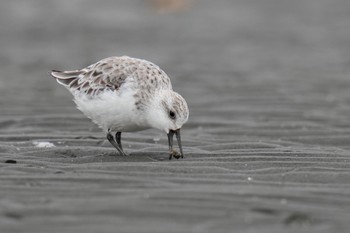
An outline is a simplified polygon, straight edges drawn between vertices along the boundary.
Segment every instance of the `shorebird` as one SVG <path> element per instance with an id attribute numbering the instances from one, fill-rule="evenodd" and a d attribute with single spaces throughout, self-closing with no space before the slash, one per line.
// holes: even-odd
<path id="1" fill-rule="evenodd" d="M 171 82 L 167 74 L 154 63 L 140 59 L 123 56 L 121 57 L 109 57 L 101 60 L 83 69 L 68 71 L 61 71 L 53 70 L 51 74 L 58 82 L 69 90 L 73 96 L 78 109 L 106 132 L 108 141 L 116 148 L 121 155 L 126 156 L 121 143 L 121 133 L 138 131 L 153 128 L 165 131 L 168 137 L 169 151 L 169 159 L 173 158 L 183 158 L 183 153 L 180 132 L 181 127 L 187 122 L 189 115 L 189 111 L 188 106 L 184 98 L 178 93 L 173 91 Z M 180 153 L 173 149 L 173 136 L 176 136 Z"/>

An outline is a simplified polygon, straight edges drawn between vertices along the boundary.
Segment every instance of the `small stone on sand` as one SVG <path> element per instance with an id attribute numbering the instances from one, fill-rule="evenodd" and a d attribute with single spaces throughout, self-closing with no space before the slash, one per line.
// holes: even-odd
<path id="1" fill-rule="evenodd" d="M 181 157 L 181 154 L 175 150 L 171 150 L 170 155 L 170 156 L 175 158 L 178 159 Z"/>

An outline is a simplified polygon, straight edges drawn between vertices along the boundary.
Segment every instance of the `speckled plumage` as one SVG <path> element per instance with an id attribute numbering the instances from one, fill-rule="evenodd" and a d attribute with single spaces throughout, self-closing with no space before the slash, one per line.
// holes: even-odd
<path id="1" fill-rule="evenodd" d="M 108 89 L 113 90 L 118 90 L 123 85 L 128 77 L 132 76 L 139 88 L 149 93 L 156 89 L 172 89 L 170 80 L 166 73 L 160 69 L 157 65 L 145 60 L 124 56 L 122 57 L 111 57 L 103 59 L 98 62 L 80 70 L 57 72 L 53 71 L 53 75 L 57 74 L 59 83 L 69 87 L 70 90 L 83 92 L 92 97 Z"/>
<path id="2" fill-rule="evenodd" d="M 157 128 L 166 132 L 179 130 L 188 119 L 189 113 L 187 104 L 183 97 L 172 90 L 172 86 L 169 78 L 166 73 L 153 63 L 145 60 L 124 56 L 120 57 L 111 57 L 103 59 L 83 69 L 70 71 L 52 71 L 51 75 L 56 78 L 57 82 L 66 87 L 73 95 L 77 108 L 93 121 L 106 131 L 125 132 L 136 131 L 151 128 Z M 170 116 L 172 111 L 175 115 L 175 117 Z"/>

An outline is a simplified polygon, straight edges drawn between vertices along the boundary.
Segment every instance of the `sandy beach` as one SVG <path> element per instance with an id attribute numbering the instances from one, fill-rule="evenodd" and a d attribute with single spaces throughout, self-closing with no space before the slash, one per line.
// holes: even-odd
<path id="1" fill-rule="evenodd" d="M 350 233 L 350 4 L 347 0 L 281 0 L 217 0 L 195 0 L 172 7 L 160 4 L 161 1 L 72 1 L 17 0 L 0 2 L 0 233 L 75 232 L 131 232 L 167 233 L 212 232 L 272 233 L 289 232 Z M 156 63 L 171 77 L 173 86 L 188 102 L 190 113 L 189 122 L 181 129 L 185 159 L 169 161 L 166 133 L 154 130 L 123 134 L 123 145 L 130 157 L 121 157 L 109 143 L 101 130 L 76 109 L 69 92 L 48 75 L 51 69 L 65 70 L 82 68 L 105 57 L 122 55 L 143 58 Z"/>

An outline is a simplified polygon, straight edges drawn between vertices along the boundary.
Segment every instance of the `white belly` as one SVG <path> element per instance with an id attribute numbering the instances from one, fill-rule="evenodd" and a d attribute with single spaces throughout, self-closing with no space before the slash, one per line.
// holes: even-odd
<path id="1" fill-rule="evenodd" d="M 74 100 L 76 104 L 78 109 L 82 111 L 84 114 L 105 131 L 109 130 L 114 131 L 127 132 L 143 130 L 149 128 L 148 124 L 146 123 L 145 119 L 135 107 L 133 93 L 132 92 L 126 93 L 122 95 L 118 95 L 114 92 L 108 91 L 101 94 L 94 98 L 89 98 L 84 95 L 79 94 L 75 95 L 75 99 Z"/>

